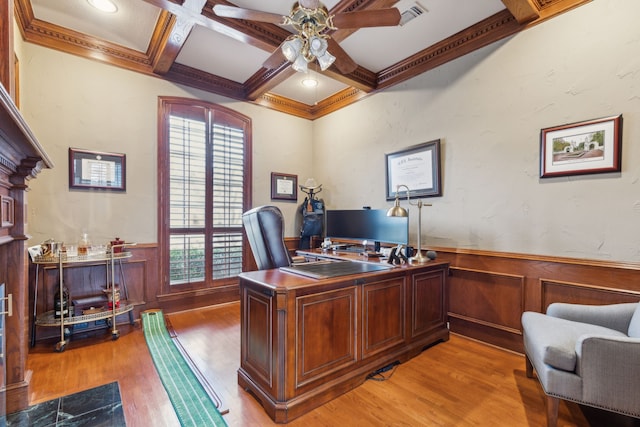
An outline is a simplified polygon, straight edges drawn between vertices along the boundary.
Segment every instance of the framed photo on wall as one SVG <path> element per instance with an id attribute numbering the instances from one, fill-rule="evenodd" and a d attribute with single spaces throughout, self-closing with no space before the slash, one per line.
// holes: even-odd
<path id="1" fill-rule="evenodd" d="M 441 170 L 440 139 L 429 142 L 418 144 L 396 152 L 386 154 L 386 199 L 391 202 L 396 198 L 397 185 L 406 185 L 410 190 L 410 198 L 435 197 L 442 195 L 441 176 Z"/>
<path id="2" fill-rule="evenodd" d="M 72 189 L 92 189 L 122 191 L 126 191 L 126 163 L 124 154 L 92 151 L 69 148 L 69 187 Z"/>
<path id="3" fill-rule="evenodd" d="M 574 175 L 616 172 L 621 172 L 622 119 L 622 115 L 619 115 L 541 129 L 540 177 L 545 178 Z"/>
<path id="4" fill-rule="evenodd" d="M 288 200 L 297 201 L 297 175 L 287 174 L 272 172 L 271 175 L 271 199 L 278 200 Z"/>

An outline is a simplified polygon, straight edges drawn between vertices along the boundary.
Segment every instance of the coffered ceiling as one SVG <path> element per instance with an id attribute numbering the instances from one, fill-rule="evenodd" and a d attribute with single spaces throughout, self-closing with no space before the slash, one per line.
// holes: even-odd
<path id="1" fill-rule="evenodd" d="M 291 28 L 267 23 L 218 17 L 213 11 L 213 5 L 223 4 L 284 15 L 289 15 L 294 0 L 235 0 L 231 3 L 224 0 L 112 0 L 119 9 L 114 13 L 99 12 L 85 0 L 14 0 L 18 25 L 26 41 L 236 99 L 242 100 L 308 119 L 314 119 L 335 111 L 379 90 L 388 88 L 458 57 L 520 31 L 590 0 L 324 0 L 331 14 L 381 8 L 396 7 L 403 16 L 419 15 L 401 26 L 365 28 L 356 30 L 339 29 L 329 33 L 359 66 L 346 76 L 333 66 L 323 72 L 313 66 L 307 74 L 295 72 L 286 61 L 273 70 L 262 65 L 290 34 Z M 318 81 L 316 88 L 306 88 L 300 82 L 309 75 Z"/>

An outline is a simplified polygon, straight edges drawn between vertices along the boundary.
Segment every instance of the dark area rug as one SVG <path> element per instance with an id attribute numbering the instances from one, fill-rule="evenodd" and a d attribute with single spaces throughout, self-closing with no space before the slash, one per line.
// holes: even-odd
<path id="1" fill-rule="evenodd" d="M 114 382 L 108 384 L 31 406 L 25 410 L 7 415 L 6 425 L 24 427 L 30 426 L 41 427 L 59 426 L 72 427 L 88 426 L 97 427 L 121 427 L 126 425 L 118 383 Z"/>

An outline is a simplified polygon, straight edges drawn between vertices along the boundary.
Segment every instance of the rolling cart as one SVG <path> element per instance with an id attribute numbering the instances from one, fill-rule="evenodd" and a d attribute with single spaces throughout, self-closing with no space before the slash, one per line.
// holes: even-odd
<path id="1" fill-rule="evenodd" d="M 61 352 L 65 350 L 67 342 L 67 326 L 106 319 L 111 329 L 112 340 L 117 340 L 120 335 L 116 325 L 116 316 L 129 312 L 129 321 L 133 324 L 132 310 L 134 304 L 129 304 L 124 275 L 122 268 L 122 260 L 132 257 L 131 252 L 121 250 L 126 246 L 130 246 L 134 244 L 127 243 L 122 245 L 113 246 L 109 252 L 92 255 L 80 255 L 76 256 L 56 255 L 39 256 L 34 258 L 33 262 L 36 266 L 33 315 L 35 320 L 32 326 L 31 345 L 35 345 L 36 327 L 60 327 L 60 340 L 55 347 L 55 352 Z M 74 264 L 93 264 L 105 262 L 106 270 L 106 284 L 111 287 L 111 305 L 97 312 L 75 316 L 69 302 L 67 306 L 68 310 L 66 316 L 62 309 L 62 301 L 60 305 L 60 315 L 56 317 L 56 309 L 37 315 L 39 269 L 41 265 L 56 265 L 59 273 L 59 295 L 61 300 L 64 292 L 64 268 Z M 121 277 L 121 284 L 124 300 L 117 302 L 115 279 L 116 263 L 118 263 Z"/>

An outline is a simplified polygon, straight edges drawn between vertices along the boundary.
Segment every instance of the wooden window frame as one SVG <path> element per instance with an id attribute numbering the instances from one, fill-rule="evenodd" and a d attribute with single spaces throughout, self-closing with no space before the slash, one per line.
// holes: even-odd
<path id="1" fill-rule="evenodd" d="M 170 157 L 168 152 L 169 136 L 169 128 L 168 121 L 172 111 L 183 111 L 188 115 L 196 110 L 211 111 L 238 123 L 243 123 L 244 141 L 243 166 L 244 170 L 243 193 L 243 212 L 251 208 L 252 181 L 252 127 L 250 118 L 237 112 L 222 106 L 204 101 L 177 97 L 158 97 L 158 229 L 159 263 L 162 293 L 167 294 L 237 284 L 237 276 L 221 279 L 213 279 L 211 266 L 205 268 L 205 282 L 186 283 L 170 285 L 169 245 L 171 236 L 169 224 L 169 163 Z M 242 232 L 242 270 L 245 271 L 251 265 L 250 253 L 244 232 Z M 205 235 L 213 234 L 213 227 L 210 223 L 204 226 Z M 210 199 L 207 203 L 213 203 Z"/>

